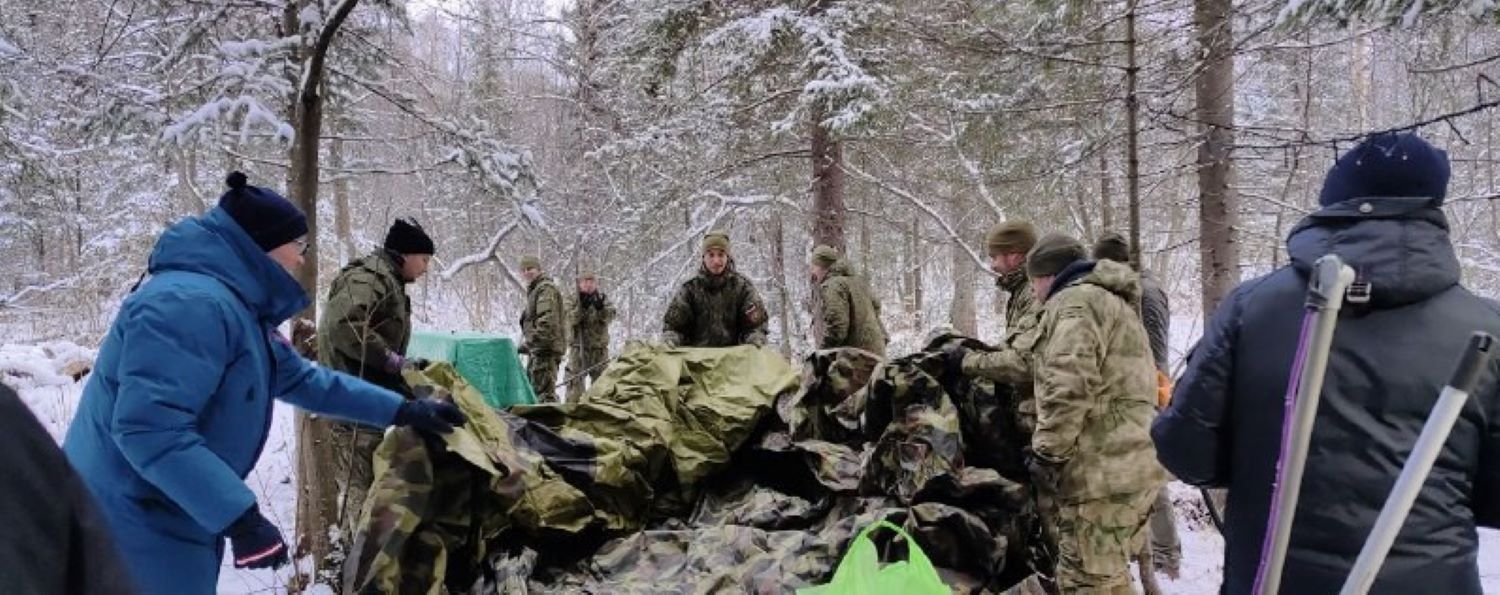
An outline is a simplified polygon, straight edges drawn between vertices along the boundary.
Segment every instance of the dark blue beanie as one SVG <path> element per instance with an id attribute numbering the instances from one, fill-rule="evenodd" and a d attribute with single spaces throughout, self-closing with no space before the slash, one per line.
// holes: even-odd
<path id="1" fill-rule="evenodd" d="M 1372 197 L 1416 197 L 1437 198 L 1440 205 L 1445 196 L 1451 172 L 1447 152 L 1432 146 L 1415 134 L 1387 132 L 1369 137 L 1338 159 L 1327 175 L 1319 199 L 1319 204 L 1327 206 L 1350 199 Z"/>
<path id="2" fill-rule="evenodd" d="M 248 185 L 246 174 L 236 171 L 228 175 L 226 182 L 230 189 L 220 197 L 219 206 L 229 214 L 263 251 L 269 252 L 275 248 L 308 234 L 307 218 L 298 208 L 285 198 L 270 189 Z"/>

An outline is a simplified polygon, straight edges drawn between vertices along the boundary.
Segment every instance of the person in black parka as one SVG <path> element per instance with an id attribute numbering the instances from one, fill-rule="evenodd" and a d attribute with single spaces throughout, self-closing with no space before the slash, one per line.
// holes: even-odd
<path id="1" fill-rule="evenodd" d="M 130 595 L 136 592 L 108 528 L 98 511 L 92 497 L 51 436 L 11 388 L 0 383 L 0 465 L 6 480 L 0 484 L 0 522 L 6 529 L 0 532 L 0 582 L 5 592 L 44 595 Z"/>
<path id="2" fill-rule="evenodd" d="M 1339 159 L 1329 172 L 1319 199 L 1321 208 L 1295 226 L 1286 243 L 1292 264 L 1240 285 L 1220 305 L 1192 353 L 1169 406 L 1154 423 L 1152 432 L 1161 462 L 1180 479 L 1193 485 L 1229 488 L 1223 594 L 1250 593 L 1261 556 L 1280 447 L 1285 394 L 1294 359 L 1311 265 L 1321 256 L 1336 252 L 1371 290 L 1368 303 L 1346 303 L 1336 326 L 1281 585 L 1283 595 L 1336 593 L 1344 581 L 1442 389 L 1474 330 L 1500 334 L 1500 304 L 1477 296 L 1460 284 L 1460 269 L 1442 207 L 1450 172 L 1447 155 L 1413 134 L 1384 133 L 1370 137 Z M 1458 420 L 1370 592 L 1376 594 L 1441 593 L 1448 595 L 1479 595 L 1477 526 L 1500 527 L 1500 364 L 1492 362 Z"/>

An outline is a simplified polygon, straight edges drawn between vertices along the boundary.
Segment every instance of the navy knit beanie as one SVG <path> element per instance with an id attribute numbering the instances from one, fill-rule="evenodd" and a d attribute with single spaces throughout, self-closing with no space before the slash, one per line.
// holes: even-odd
<path id="1" fill-rule="evenodd" d="M 229 174 L 226 180 L 229 190 L 220 197 L 219 206 L 229 214 L 263 251 L 269 252 L 275 248 L 304 236 L 308 233 L 307 217 L 286 198 L 267 188 L 248 186 L 246 174 L 236 171 Z"/>
<path id="2" fill-rule="evenodd" d="M 1447 152 L 1432 146 L 1415 134 L 1386 132 L 1371 136 L 1342 156 L 1328 172 L 1319 199 L 1320 205 L 1327 206 L 1353 198 L 1382 197 L 1420 197 L 1444 199 L 1451 172 Z"/>

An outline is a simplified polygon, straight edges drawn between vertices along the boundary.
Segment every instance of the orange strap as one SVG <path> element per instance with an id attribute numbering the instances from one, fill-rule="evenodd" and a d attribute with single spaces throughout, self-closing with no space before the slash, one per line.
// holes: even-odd
<path id="1" fill-rule="evenodd" d="M 1158 369 L 1157 374 L 1157 404 L 1159 409 L 1165 409 L 1170 402 L 1173 387 L 1172 381 L 1168 375 Z"/>

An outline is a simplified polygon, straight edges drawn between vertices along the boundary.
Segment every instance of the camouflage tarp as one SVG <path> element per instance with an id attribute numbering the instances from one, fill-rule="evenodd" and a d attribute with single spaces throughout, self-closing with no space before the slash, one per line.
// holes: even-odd
<path id="1" fill-rule="evenodd" d="M 447 370 L 412 380 L 416 386 L 452 395 L 472 418 L 469 427 L 444 438 L 449 453 L 405 430 L 393 431 L 377 454 L 377 478 L 346 574 L 346 591 L 368 593 L 518 592 L 701 593 L 720 591 L 781 592 L 827 580 L 850 538 L 876 518 L 905 524 L 954 588 L 964 591 L 998 591 L 1028 576 L 1030 497 L 1026 487 L 1012 480 L 1021 452 L 992 420 L 1005 415 L 1009 395 L 982 381 L 940 382 L 940 358 L 928 351 L 882 364 L 870 353 L 852 349 L 817 352 L 807 359 L 800 388 L 791 367 L 769 350 L 746 347 L 723 349 L 668 349 L 637 346 L 613 363 L 580 403 L 493 411 Z M 971 466 L 981 460 L 1006 469 Z M 980 454 L 965 445 L 994 449 Z"/>

